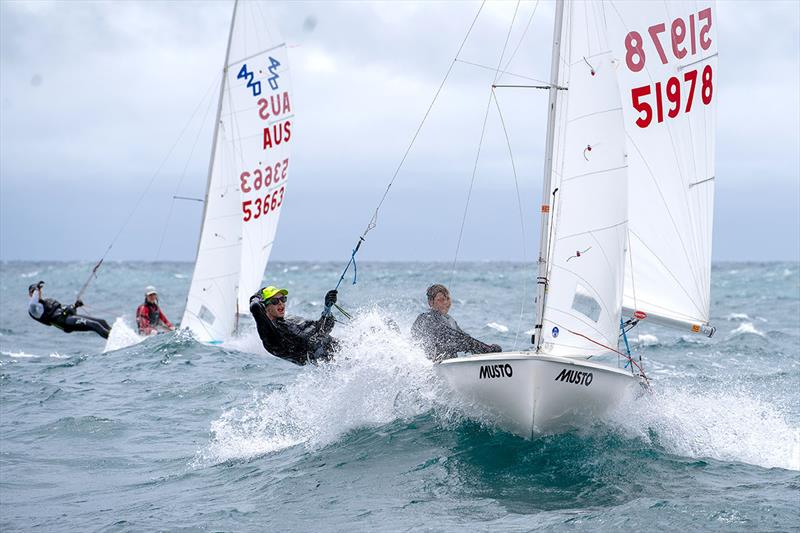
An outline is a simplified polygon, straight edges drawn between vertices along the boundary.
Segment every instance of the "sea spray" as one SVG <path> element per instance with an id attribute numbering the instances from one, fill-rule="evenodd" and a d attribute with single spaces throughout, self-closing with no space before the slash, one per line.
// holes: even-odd
<path id="1" fill-rule="evenodd" d="M 439 403 L 441 385 L 432 371 L 432 364 L 416 346 L 387 323 L 383 315 L 375 310 L 362 313 L 346 327 L 334 329 L 342 347 L 332 362 L 302 367 L 293 382 L 274 390 L 256 392 L 247 403 L 224 412 L 211 426 L 213 436 L 209 445 L 198 454 L 197 464 L 214 464 L 234 459 L 245 459 L 300 444 L 312 449 L 324 447 L 355 428 L 383 425 L 398 419 L 408 419 L 429 411 Z M 240 340 L 238 346 L 242 347 L 253 340 Z M 447 416 L 446 408 L 441 412 Z"/>
<path id="2" fill-rule="evenodd" d="M 646 394 L 617 412 L 612 421 L 623 433 L 641 438 L 649 443 L 663 448 L 667 453 L 696 458 L 711 458 L 722 461 L 742 462 L 765 467 L 800 470 L 800 427 L 791 424 L 780 407 L 759 398 L 744 386 L 722 386 L 710 389 L 698 386 L 679 389 L 663 384 L 657 384 L 651 394 Z"/>

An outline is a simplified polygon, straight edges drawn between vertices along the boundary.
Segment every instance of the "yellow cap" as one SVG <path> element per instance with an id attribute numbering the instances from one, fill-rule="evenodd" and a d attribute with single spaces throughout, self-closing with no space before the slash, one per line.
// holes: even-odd
<path id="1" fill-rule="evenodd" d="M 267 300 L 279 293 L 284 295 L 288 295 L 288 290 L 279 288 L 273 286 L 269 286 L 261 289 L 261 295 L 264 300 Z"/>

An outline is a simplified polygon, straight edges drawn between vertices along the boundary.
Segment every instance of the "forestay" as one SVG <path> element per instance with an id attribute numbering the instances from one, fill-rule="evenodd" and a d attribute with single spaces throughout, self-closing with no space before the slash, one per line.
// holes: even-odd
<path id="1" fill-rule="evenodd" d="M 584 358 L 609 351 L 605 346 L 617 347 L 621 311 L 628 197 L 624 134 L 620 97 L 616 78 L 617 64 L 606 41 L 604 4 L 567 2 L 563 19 L 560 85 L 569 88 L 559 94 L 552 182 L 554 215 L 551 225 L 548 286 L 544 309 L 541 353 Z"/>
<path id="2" fill-rule="evenodd" d="M 221 87 L 217 121 L 210 164 L 203 222 L 195 266 L 185 312 L 181 325 L 190 328 L 195 336 L 203 342 L 220 342 L 229 338 L 238 327 L 238 313 L 248 313 L 248 298 L 259 288 L 270 253 L 286 191 L 293 117 L 287 50 L 272 20 L 266 17 L 265 5 L 236 2 L 235 6 Z"/>
<path id="3" fill-rule="evenodd" d="M 714 165 L 716 106 L 718 91 L 716 13 L 714 1 L 691 1 L 661 2 L 614 2 L 606 10 L 609 38 L 615 57 L 620 59 L 618 71 L 627 139 L 629 178 L 629 244 L 624 299 L 627 312 L 669 325 L 676 325 L 692 331 L 709 333 L 710 285 L 711 244 L 715 169 Z"/>

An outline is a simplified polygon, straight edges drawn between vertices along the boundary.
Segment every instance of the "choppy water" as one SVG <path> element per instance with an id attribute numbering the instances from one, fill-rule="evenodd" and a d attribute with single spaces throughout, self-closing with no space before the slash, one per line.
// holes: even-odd
<path id="1" fill-rule="evenodd" d="M 24 310 L 27 284 L 46 279 L 46 295 L 69 302 L 92 266 L 85 263 L 3 263 L 0 280 L 0 527 L 3 531 L 282 530 L 620 530 L 797 530 L 800 522 L 800 264 L 716 264 L 713 271 L 712 312 L 719 331 L 713 340 L 696 338 L 653 327 L 633 333 L 655 383 L 655 394 L 625 407 L 609 423 L 570 434 L 525 441 L 462 417 L 457 402 L 432 375 L 430 364 L 404 337 L 383 329 L 381 317 L 394 317 L 404 333 L 423 305 L 423 289 L 434 280 L 452 284 L 453 314 L 467 331 L 507 349 L 526 346 L 531 318 L 532 273 L 521 265 L 496 263 L 462 265 L 454 278 L 443 264 L 359 264 L 359 285 L 345 287 L 339 301 L 359 318 L 338 330 L 346 350 L 333 365 L 300 368 L 266 355 L 252 333 L 224 347 L 201 346 L 185 334 L 167 334 L 118 350 L 146 284 L 158 285 L 163 308 L 171 319 L 179 321 L 192 267 L 183 263 L 106 264 L 86 297 L 87 313 L 118 321 L 110 346 L 90 332 L 67 335 L 29 320 Z M 337 280 L 341 264 L 271 264 L 268 281 L 290 288 L 289 313 L 318 316 L 324 291 Z"/>

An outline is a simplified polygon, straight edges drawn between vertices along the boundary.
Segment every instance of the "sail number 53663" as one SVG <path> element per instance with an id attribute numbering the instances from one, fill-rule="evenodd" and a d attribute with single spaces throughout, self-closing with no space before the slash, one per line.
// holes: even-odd
<path id="1" fill-rule="evenodd" d="M 658 123 L 664 122 L 664 98 L 668 101 L 666 112 L 667 117 L 675 118 L 682 112 L 687 113 L 692 110 L 696 86 L 698 85 L 698 70 L 684 72 L 683 79 L 683 85 L 678 77 L 672 77 L 664 84 L 657 82 L 653 85 L 647 85 L 631 89 L 632 104 L 633 108 L 640 113 L 635 122 L 638 127 L 646 128 L 651 124 L 654 114 Z M 711 65 L 706 65 L 702 71 L 699 90 L 701 100 L 704 105 L 709 105 L 713 97 L 713 71 Z M 681 100 L 682 84 L 685 89 L 685 98 Z M 655 106 L 651 104 L 651 96 L 654 92 Z M 685 108 L 681 110 L 681 102 L 685 100 Z"/>
<path id="2" fill-rule="evenodd" d="M 242 202 L 243 220 L 245 222 L 265 216 L 270 212 L 281 206 L 284 195 L 285 187 L 282 186 L 280 189 L 266 195 L 263 199 L 259 197 L 254 200 L 247 200 Z"/>

